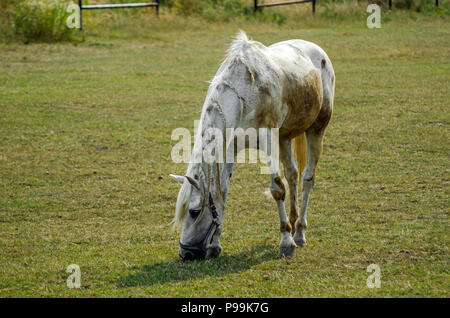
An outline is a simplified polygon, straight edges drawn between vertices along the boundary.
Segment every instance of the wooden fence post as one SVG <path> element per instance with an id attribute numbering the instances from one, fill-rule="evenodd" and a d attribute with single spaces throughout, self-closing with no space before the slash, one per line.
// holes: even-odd
<path id="1" fill-rule="evenodd" d="M 79 30 L 82 30 L 82 0 L 78 0 L 79 12 Z"/>

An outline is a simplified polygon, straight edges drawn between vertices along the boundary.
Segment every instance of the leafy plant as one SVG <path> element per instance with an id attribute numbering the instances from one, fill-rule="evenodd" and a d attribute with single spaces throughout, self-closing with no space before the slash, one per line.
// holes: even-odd
<path id="1" fill-rule="evenodd" d="M 25 43 L 39 41 L 43 41 L 48 42 L 52 41 L 71 40 L 75 29 L 67 27 L 66 22 L 71 13 L 67 12 L 67 8 L 68 2 L 61 0 L 21 0 L 16 3 L 12 10 L 13 31 L 15 35 Z"/>

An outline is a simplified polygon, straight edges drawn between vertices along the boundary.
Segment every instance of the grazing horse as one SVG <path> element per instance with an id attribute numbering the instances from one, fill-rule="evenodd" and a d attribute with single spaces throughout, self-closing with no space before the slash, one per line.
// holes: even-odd
<path id="1" fill-rule="evenodd" d="M 255 148 L 265 151 L 270 169 L 270 191 L 276 203 L 280 220 L 281 239 L 279 257 L 294 256 L 296 246 L 304 246 L 306 242 L 307 212 L 308 199 L 314 183 L 315 171 L 322 149 L 323 136 L 332 114 L 334 97 L 335 77 L 331 62 L 326 53 L 317 45 L 303 40 L 291 40 L 277 43 L 267 47 L 257 41 L 249 40 L 242 30 L 233 41 L 224 60 L 210 84 L 202 110 L 199 126 L 187 171 L 184 176 L 172 175 L 181 185 L 176 204 L 175 216 L 173 222 L 175 227 L 181 227 L 179 255 L 184 261 L 218 256 L 222 250 L 219 240 L 227 196 L 234 165 L 232 160 L 218 160 L 218 150 L 224 148 L 226 153 L 232 148 L 235 154 L 241 149 L 250 147 L 247 139 L 240 149 L 237 142 L 237 134 L 228 136 L 223 143 L 211 131 L 219 132 L 224 136 L 227 129 L 256 129 L 260 132 Z M 284 200 L 287 192 L 280 176 L 279 158 L 283 165 L 290 193 L 290 217 L 286 214 Z M 302 187 L 302 203 L 298 214 L 298 185 L 300 179 Z M 206 149 L 212 149 L 210 158 L 205 160 Z M 278 150 L 279 157 L 274 155 L 275 146 Z M 303 172 L 298 175 L 298 165 Z"/>

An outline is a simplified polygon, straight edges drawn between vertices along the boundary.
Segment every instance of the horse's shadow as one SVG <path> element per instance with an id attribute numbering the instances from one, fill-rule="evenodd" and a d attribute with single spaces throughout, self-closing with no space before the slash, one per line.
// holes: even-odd
<path id="1" fill-rule="evenodd" d="M 258 245 L 247 251 L 232 255 L 224 255 L 217 258 L 200 261 L 195 261 L 185 262 L 181 260 L 177 260 L 146 265 L 142 267 L 140 272 L 119 278 L 118 283 L 118 287 L 126 287 L 143 286 L 157 284 L 161 284 L 169 282 L 184 281 L 207 277 L 211 276 L 218 277 L 237 272 L 248 270 L 253 266 L 275 258 L 277 254 L 277 250 L 274 246 Z"/>

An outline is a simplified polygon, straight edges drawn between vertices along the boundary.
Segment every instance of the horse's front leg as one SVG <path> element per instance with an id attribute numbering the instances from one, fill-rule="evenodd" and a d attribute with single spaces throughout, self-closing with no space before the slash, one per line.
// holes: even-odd
<path id="1" fill-rule="evenodd" d="M 291 257 L 295 255 L 295 248 L 297 247 L 293 239 L 291 232 L 292 229 L 285 211 L 285 198 L 286 190 L 282 181 L 279 173 L 271 174 L 270 190 L 272 195 L 276 202 L 280 221 L 280 225 L 281 239 L 279 246 L 279 257 Z"/>
<path id="2" fill-rule="evenodd" d="M 298 164 L 294 155 L 292 146 L 293 140 L 288 140 L 280 143 L 280 157 L 284 167 L 285 177 L 289 185 L 290 211 L 289 219 L 292 229 L 291 231 L 293 235 L 295 231 L 295 223 L 299 215 L 297 210 L 298 204 Z"/>
<path id="3" fill-rule="evenodd" d="M 287 216 L 285 208 L 285 202 L 286 190 L 281 178 L 279 164 L 279 159 L 277 155 L 274 155 L 274 152 L 270 150 L 270 143 L 269 141 L 267 149 L 263 149 L 267 156 L 268 164 L 270 168 L 270 189 L 272 196 L 276 202 L 280 221 L 281 240 L 279 246 L 279 257 L 291 257 L 295 255 L 295 248 L 297 247 L 293 239 L 291 232 L 292 229 Z M 280 150 L 282 151 L 282 146 Z"/>

